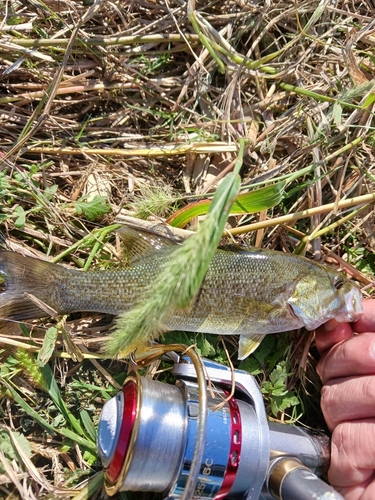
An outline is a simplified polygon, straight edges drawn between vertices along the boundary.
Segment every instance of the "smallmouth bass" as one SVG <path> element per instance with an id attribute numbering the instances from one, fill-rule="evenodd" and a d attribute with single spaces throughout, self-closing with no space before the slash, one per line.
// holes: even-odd
<path id="1" fill-rule="evenodd" d="M 358 286 L 336 270 L 303 257 L 276 251 L 246 247 L 231 246 L 217 249 L 201 286 L 188 309 L 177 309 L 166 316 L 163 326 L 165 330 L 176 330 L 229 335 L 240 334 L 239 358 L 243 359 L 255 349 L 266 334 L 288 331 L 303 327 L 312 330 L 331 319 L 350 322 L 358 320 L 362 312 L 362 297 Z M 159 277 L 164 264 L 174 250 L 174 242 L 165 238 L 156 238 L 143 231 L 136 231 L 125 227 L 121 232 L 132 261 L 131 265 L 121 270 L 83 272 L 0 249 L 0 318 L 19 321 L 49 316 L 46 311 L 51 310 L 58 314 L 67 314 L 75 312 L 96 312 L 117 315 L 133 308 L 144 298 L 150 283 Z"/>

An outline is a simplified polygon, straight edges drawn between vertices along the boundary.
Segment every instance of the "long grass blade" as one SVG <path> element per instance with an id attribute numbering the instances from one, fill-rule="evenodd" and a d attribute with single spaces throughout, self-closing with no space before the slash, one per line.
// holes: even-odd
<path id="1" fill-rule="evenodd" d="M 248 213 L 254 213 L 271 208 L 280 203 L 283 197 L 284 192 L 285 182 L 279 182 L 279 183 L 252 191 L 248 193 L 244 193 L 237 196 L 231 208 L 230 215 L 236 215 Z M 186 206 L 177 211 L 167 219 L 167 223 L 175 227 L 183 228 L 192 219 L 198 216 L 207 214 L 212 200 L 202 200 Z"/>
<path id="2" fill-rule="evenodd" d="M 140 345 L 158 336 L 161 332 L 161 327 L 163 320 L 173 309 L 187 307 L 200 286 L 223 233 L 224 227 L 235 199 L 239 191 L 241 182 L 239 171 L 242 165 L 245 142 L 242 139 L 236 164 L 232 173 L 228 174 L 217 190 L 211 204 L 206 218 L 196 233 L 174 250 L 169 261 L 164 265 L 159 276 L 150 286 L 143 301 L 133 309 L 118 317 L 116 330 L 109 338 L 105 346 L 106 352 L 112 356 L 126 356 Z"/>

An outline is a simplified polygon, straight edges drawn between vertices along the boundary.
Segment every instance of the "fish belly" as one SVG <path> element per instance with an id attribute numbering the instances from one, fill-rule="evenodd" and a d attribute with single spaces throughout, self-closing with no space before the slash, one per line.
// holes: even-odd
<path id="1" fill-rule="evenodd" d="M 261 334 L 276 333 L 296 329 L 303 326 L 302 322 L 293 315 L 287 303 L 284 308 L 281 305 L 265 304 L 250 298 L 246 300 L 238 298 L 235 300 L 228 296 L 225 305 L 221 303 L 216 304 L 216 307 L 208 307 L 204 305 L 196 305 L 189 310 L 181 310 L 175 311 L 166 318 L 165 323 L 166 330 L 180 330 L 227 335 L 240 334 Z"/>

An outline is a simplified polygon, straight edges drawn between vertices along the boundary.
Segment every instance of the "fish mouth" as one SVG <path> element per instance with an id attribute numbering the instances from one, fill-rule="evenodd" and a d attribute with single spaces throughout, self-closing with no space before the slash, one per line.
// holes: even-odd
<path id="1" fill-rule="evenodd" d="M 345 299 L 346 305 L 346 309 L 342 313 L 335 316 L 335 319 L 340 322 L 354 322 L 358 321 L 361 317 L 363 312 L 362 297 L 360 290 L 358 288 L 354 288 L 346 294 Z"/>

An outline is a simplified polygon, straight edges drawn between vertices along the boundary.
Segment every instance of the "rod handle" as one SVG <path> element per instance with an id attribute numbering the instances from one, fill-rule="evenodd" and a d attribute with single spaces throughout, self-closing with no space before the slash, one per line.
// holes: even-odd
<path id="1" fill-rule="evenodd" d="M 313 473 L 309 468 L 305 466 L 298 460 L 292 457 L 284 457 L 276 460 L 271 472 L 268 483 L 269 490 L 275 500 L 344 500 L 344 497 L 337 492 L 333 487 L 329 485 Z"/>

